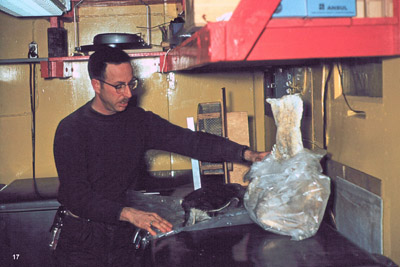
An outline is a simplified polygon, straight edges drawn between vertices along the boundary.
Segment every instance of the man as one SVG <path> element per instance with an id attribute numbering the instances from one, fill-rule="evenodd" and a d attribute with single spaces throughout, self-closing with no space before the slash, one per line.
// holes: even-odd
<path id="1" fill-rule="evenodd" d="M 56 131 L 54 143 L 54 156 L 60 182 L 58 200 L 68 210 L 64 222 L 55 255 L 57 266 L 128 266 L 134 265 L 133 252 L 131 247 L 133 233 L 136 228 L 144 229 L 155 235 L 155 229 L 164 232 L 172 231 L 173 225 L 155 213 L 141 211 L 124 205 L 125 193 L 128 188 L 133 188 L 140 177 L 141 164 L 145 152 L 149 149 L 157 149 L 177 153 L 194 158 L 215 162 L 248 160 L 253 162 L 261 159 L 267 154 L 251 151 L 246 147 L 220 137 L 200 132 L 194 132 L 174 125 L 152 113 L 128 104 L 134 90 L 137 86 L 138 80 L 133 74 L 129 56 L 118 48 L 104 47 L 91 55 L 88 64 L 88 71 L 95 94 L 93 99 L 61 121 Z"/>

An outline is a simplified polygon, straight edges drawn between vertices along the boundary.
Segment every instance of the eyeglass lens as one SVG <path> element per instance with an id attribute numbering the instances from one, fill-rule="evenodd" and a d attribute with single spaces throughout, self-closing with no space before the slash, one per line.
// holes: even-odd
<path id="1" fill-rule="evenodd" d="M 137 87 L 138 83 L 137 79 L 136 79 L 132 81 L 127 84 L 120 84 L 116 86 L 115 87 L 115 88 L 119 93 L 124 91 L 127 85 L 130 90 L 134 90 Z"/>

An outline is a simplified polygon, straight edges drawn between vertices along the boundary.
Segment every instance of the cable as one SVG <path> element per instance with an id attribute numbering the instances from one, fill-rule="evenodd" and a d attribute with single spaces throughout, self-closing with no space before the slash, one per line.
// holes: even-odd
<path id="1" fill-rule="evenodd" d="M 334 65 L 330 65 L 327 77 L 324 84 L 323 99 L 323 145 L 325 150 L 327 147 L 327 134 L 326 136 L 327 130 L 327 97 L 328 83 L 330 79 Z M 336 63 L 340 78 L 340 85 L 342 90 L 342 94 L 346 104 L 349 110 L 357 114 L 360 114 L 364 116 L 366 115 L 365 111 L 357 110 L 353 109 L 350 105 L 347 99 L 347 97 L 344 91 L 343 80 L 343 74 L 339 66 L 339 63 Z"/>
<path id="2" fill-rule="evenodd" d="M 36 164 L 35 160 L 36 156 L 35 146 L 36 142 L 36 88 L 35 84 L 36 70 L 35 64 L 29 63 L 30 71 L 29 83 L 30 89 L 30 101 L 31 107 L 32 121 L 31 126 L 32 148 L 32 174 L 33 182 L 35 193 L 38 197 L 42 199 L 44 198 L 40 193 L 38 189 L 36 177 L 36 170 L 35 166 Z"/>
<path id="3" fill-rule="evenodd" d="M 323 95 L 323 148 L 326 149 L 327 149 L 327 99 L 328 83 L 332 73 L 333 67 L 332 64 L 329 68 L 329 69 L 326 80 L 325 80 L 323 88 L 324 88 Z"/>
<path id="4" fill-rule="evenodd" d="M 305 142 L 306 142 L 311 144 L 322 150 L 324 150 L 324 148 L 320 146 L 319 145 L 316 141 L 313 141 L 309 139 L 304 138 L 302 139 L 304 143 Z"/>
<path id="5" fill-rule="evenodd" d="M 337 68 L 339 73 L 340 79 L 340 83 L 342 91 L 342 94 L 344 98 L 346 104 L 349 110 L 357 114 L 360 114 L 365 115 L 366 113 L 365 111 L 357 110 L 353 109 L 350 105 L 347 99 L 347 97 L 344 91 L 343 78 L 343 73 L 340 67 L 339 68 L 339 63 L 336 63 Z"/>

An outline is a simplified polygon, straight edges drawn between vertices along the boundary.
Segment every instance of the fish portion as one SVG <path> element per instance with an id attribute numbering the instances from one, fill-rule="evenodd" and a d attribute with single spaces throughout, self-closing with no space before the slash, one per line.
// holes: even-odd
<path id="1" fill-rule="evenodd" d="M 185 219 L 184 226 L 190 226 L 203 221 L 211 219 L 211 218 L 221 214 L 226 213 L 236 208 L 243 207 L 243 197 L 246 190 L 241 184 L 232 183 L 230 184 L 217 184 L 206 186 L 196 190 L 185 196 L 182 202 L 182 207 L 185 212 Z"/>
<path id="2" fill-rule="evenodd" d="M 287 159 L 292 157 L 303 149 L 302 137 L 300 128 L 303 111 L 303 101 L 297 93 L 296 95 L 286 95 L 279 99 L 274 99 L 270 98 L 266 100 L 271 106 L 277 128 L 276 139 L 276 143 L 272 152 L 276 159 Z"/>

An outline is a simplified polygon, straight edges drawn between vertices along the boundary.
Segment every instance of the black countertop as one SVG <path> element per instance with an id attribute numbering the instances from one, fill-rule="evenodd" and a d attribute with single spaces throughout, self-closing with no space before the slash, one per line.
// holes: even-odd
<path id="1" fill-rule="evenodd" d="M 19 179 L 15 180 L 11 183 L 0 190 L 0 203 L 8 203 L 29 201 L 33 201 L 47 199 L 55 199 L 57 196 L 59 182 L 57 177 L 49 177 L 45 178 L 36 178 L 36 185 L 37 191 L 35 190 L 35 186 L 33 178 L 27 179 Z"/>
<path id="2" fill-rule="evenodd" d="M 58 190 L 59 182 L 57 177 L 50 177 L 46 178 L 42 178 L 36 179 L 36 191 L 35 188 L 34 179 L 19 179 L 14 181 L 0 190 L 0 213 L 5 213 L 27 211 L 52 210 L 56 210 L 60 204 L 56 199 Z"/>
<path id="3" fill-rule="evenodd" d="M 341 235 L 328 222 L 323 222 L 319 230 L 315 236 L 301 241 L 293 241 L 287 236 L 278 235 L 264 230 L 256 224 L 249 224 L 194 231 L 183 232 L 151 241 L 144 251 L 143 266 L 153 266 L 157 267 L 166 266 L 199 266 L 204 267 L 221 266 L 225 267 L 240 266 L 314 266 L 322 267 L 329 266 L 398 266 L 391 261 L 380 255 L 373 255 L 360 248 Z M 31 209 L 47 207 L 53 209 L 59 204 L 56 200 L 59 180 L 55 177 L 37 179 L 37 186 L 42 197 L 38 197 L 35 191 L 32 179 L 17 180 L 0 191 L 0 213 L 21 209 Z M 182 179 L 181 184 L 188 179 Z"/>
<path id="4" fill-rule="evenodd" d="M 199 266 L 203 267 L 220 266 L 230 267 L 235 266 L 285 266 L 313 266 L 317 267 L 328 266 L 396 266 L 392 261 L 380 255 L 373 255 L 359 248 L 344 237 L 327 223 L 322 223 L 318 233 L 313 237 L 300 241 L 293 241 L 287 236 L 278 235 L 264 230 L 256 224 L 252 224 L 195 231 L 187 232 L 182 232 L 176 235 L 152 241 L 147 249 L 144 266 L 175 266 Z"/>
<path id="5" fill-rule="evenodd" d="M 46 177 L 44 178 L 35 178 L 17 179 L 6 185 L 2 185 L 0 188 L 0 203 L 4 204 L 26 202 L 40 201 L 52 199 L 56 199 L 58 194 L 59 181 L 58 177 Z M 161 192 L 166 194 L 170 194 L 178 187 L 184 185 L 191 184 L 191 170 L 181 170 L 179 171 L 164 171 L 150 172 L 146 174 L 146 178 L 140 186 L 139 190 L 154 192 Z M 35 179 L 36 181 L 36 187 L 35 184 Z"/>

